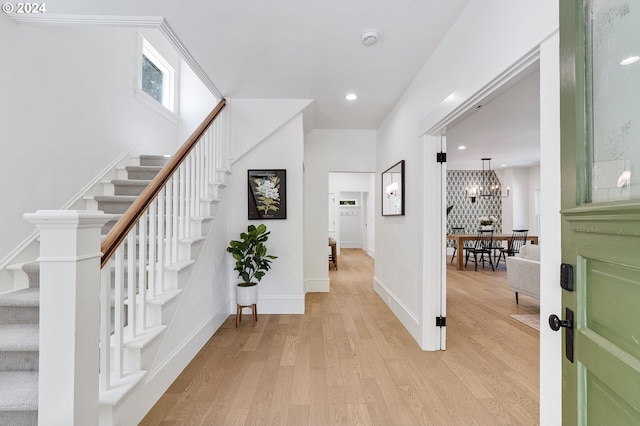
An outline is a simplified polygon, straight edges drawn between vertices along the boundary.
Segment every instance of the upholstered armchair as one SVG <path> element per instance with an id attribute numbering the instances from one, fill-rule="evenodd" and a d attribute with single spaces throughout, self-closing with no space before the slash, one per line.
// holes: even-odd
<path id="1" fill-rule="evenodd" d="M 520 248 L 520 252 L 514 256 L 506 257 L 506 267 L 509 287 L 515 291 L 516 302 L 518 305 L 518 294 L 522 293 L 539 300 L 540 296 L 540 254 L 538 245 L 526 244 Z"/>

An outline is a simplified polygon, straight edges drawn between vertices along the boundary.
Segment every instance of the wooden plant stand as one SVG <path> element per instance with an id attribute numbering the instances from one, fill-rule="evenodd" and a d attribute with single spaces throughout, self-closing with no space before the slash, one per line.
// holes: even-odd
<path id="1" fill-rule="evenodd" d="M 238 303 L 237 307 L 236 320 L 236 327 L 238 327 L 240 322 L 242 321 L 242 312 L 243 308 L 250 308 L 252 311 L 251 315 L 252 321 L 252 326 L 254 326 L 258 319 L 257 316 L 257 306 L 256 304 L 248 305 L 239 305 Z"/>

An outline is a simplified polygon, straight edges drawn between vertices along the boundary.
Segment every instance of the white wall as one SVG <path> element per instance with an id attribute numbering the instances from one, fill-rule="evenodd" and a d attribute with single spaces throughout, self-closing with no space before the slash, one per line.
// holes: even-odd
<path id="1" fill-rule="evenodd" d="M 506 188 L 509 188 L 510 194 L 508 198 L 503 198 L 501 201 L 502 210 L 501 214 L 502 218 L 502 233 L 509 233 L 514 229 L 518 229 L 513 226 L 514 220 L 514 201 L 513 168 L 507 169 L 497 169 L 495 172 L 499 179 L 503 191 L 506 191 Z"/>
<path id="2" fill-rule="evenodd" d="M 528 169 L 524 168 L 514 168 L 512 171 L 513 180 L 512 181 L 511 202 L 513 206 L 513 216 L 512 229 L 528 229 L 529 219 L 529 176 Z"/>
<path id="3" fill-rule="evenodd" d="M 541 238 L 543 237 L 540 233 L 539 219 L 536 215 L 537 211 L 539 215 L 539 198 L 536 202 L 536 193 L 540 194 L 540 166 L 537 166 L 528 168 L 528 226 L 524 227 L 529 230 L 530 235 L 537 235 Z"/>
<path id="4" fill-rule="evenodd" d="M 296 114 L 300 112 L 312 102 L 308 100 L 270 99 L 234 99 L 228 100 L 233 112 L 233 119 L 230 124 L 230 133 L 233 143 L 231 147 L 231 157 L 236 160 L 254 148 L 256 144 L 260 143 Z M 280 154 L 286 154 L 281 149 Z"/>
<path id="5" fill-rule="evenodd" d="M 372 172 L 369 176 L 369 188 L 370 188 L 367 198 L 366 196 L 367 218 L 367 254 L 375 259 L 375 224 L 376 212 L 375 208 L 378 197 L 375 184 L 376 180 L 376 174 Z"/>
<path id="6" fill-rule="evenodd" d="M 376 168 L 375 157 L 376 131 L 370 130 L 324 130 L 318 129 L 310 132 L 305 139 L 304 160 L 305 164 L 304 211 L 304 265 L 305 291 L 329 291 L 329 276 L 327 260 L 327 229 L 324 224 L 328 224 L 328 196 L 329 191 L 328 178 L 329 172 L 374 172 Z"/>
<path id="7" fill-rule="evenodd" d="M 557 4 L 554 0 L 526 3 L 497 0 L 488 3 L 478 0 L 472 0 L 378 130 L 377 167 L 378 173 L 401 158 L 407 160 L 407 215 L 399 218 L 378 218 L 376 225 L 376 279 L 382 283 L 390 295 L 398 299 L 398 306 L 405 311 L 397 315 L 424 349 L 435 348 L 434 342 L 423 341 L 422 329 L 433 327 L 434 312 L 422 308 L 424 299 L 437 297 L 437 283 L 441 280 L 436 271 L 426 270 L 423 277 L 420 267 L 424 260 L 423 255 L 416 247 L 422 247 L 424 227 L 438 226 L 421 220 L 427 214 L 418 207 L 424 205 L 426 209 L 440 207 L 440 194 L 426 184 L 423 193 L 422 180 L 433 169 L 438 167 L 433 159 L 426 158 L 427 171 L 421 161 L 423 149 L 419 136 L 441 120 L 537 46 L 558 27 Z M 423 282 L 435 283 L 425 289 L 424 295 L 421 288 Z M 419 322 L 420 327 L 414 327 L 413 319 Z M 436 238 L 432 244 L 440 244 Z"/>
<path id="8" fill-rule="evenodd" d="M 536 207 L 535 198 L 536 190 L 540 191 L 540 166 L 528 167 L 500 169 L 495 171 L 499 178 L 504 192 L 508 186 L 510 189 L 510 196 L 502 199 L 502 229 L 504 233 L 510 233 L 514 229 L 528 229 L 530 235 L 536 235 L 540 237 L 540 232 L 536 215 Z"/>
<path id="9" fill-rule="evenodd" d="M 304 312 L 303 269 L 303 159 L 304 139 L 301 113 L 297 113 L 284 122 L 274 123 L 275 130 L 263 139 L 259 137 L 252 142 L 253 147 L 232 164 L 233 173 L 229 190 L 229 203 L 228 240 L 235 239 L 251 224 L 258 225 L 263 222 L 271 233 L 267 245 L 270 253 L 279 257 L 273 262 L 272 267 L 259 284 L 259 297 L 258 310 L 262 313 L 296 314 Z M 282 220 L 248 220 L 247 184 L 247 173 L 249 169 L 286 169 L 287 218 Z M 252 105 L 250 100 L 243 100 L 243 107 L 237 110 L 233 108 L 241 102 L 231 102 L 230 117 L 232 129 L 250 127 L 253 119 L 269 109 L 277 108 L 276 104 L 260 101 Z M 229 255 L 228 264 L 230 280 L 231 297 L 235 300 L 235 285 L 238 281 Z M 233 307 L 229 313 L 235 313 L 235 302 L 231 302 Z M 322 195 L 326 202 L 327 192 Z M 323 230 L 327 221 L 325 216 Z M 291 105 L 285 104 L 287 110 Z"/>
<path id="10" fill-rule="evenodd" d="M 3 13 L 0 17 L 0 53 L 4 59 L 0 68 L 0 114 L 3 118 L 0 135 L 3 151 L 0 161 L 3 195 L 7 201 L 0 209 L 0 223 L 4 224 L 0 245 L 0 260 L 34 232 L 34 227 L 22 218 L 23 213 L 44 209 L 59 209 L 76 196 L 80 190 L 124 152 L 143 146 L 144 153 L 160 153 L 175 152 L 178 142 L 178 126 L 137 99 L 134 89 L 137 69 L 138 36 L 135 29 L 18 25 Z M 188 113 L 195 116 L 201 115 L 200 108 L 195 108 Z"/>
<path id="11" fill-rule="evenodd" d="M 356 200 L 357 206 L 345 206 L 341 205 L 339 208 L 340 214 L 340 228 L 339 239 L 337 240 L 339 249 L 344 248 L 363 248 L 365 235 L 363 225 L 362 196 L 362 192 L 340 192 L 340 200 Z"/>
<path id="12" fill-rule="evenodd" d="M 178 141 L 181 145 L 201 123 L 206 116 L 213 110 L 218 101 L 214 95 L 210 92 L 184 60 L 180 59 L 179 89 L 179 109 L 180 119 L 178 123 Z"/>

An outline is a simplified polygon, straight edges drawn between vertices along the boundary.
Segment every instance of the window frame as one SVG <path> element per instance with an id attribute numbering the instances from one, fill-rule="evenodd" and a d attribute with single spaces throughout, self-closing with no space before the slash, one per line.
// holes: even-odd
<path id="1" fill-rule="evenodd" d="M 139 98 L 145 103 L 153 108 L 162 107 L 157 110 L 163 113 L 168 113 L 167 117 L 172 121 L 176 121 L 177 117 L 176 110 L 176 84 L 177 74 L 175 70 L 165 58 L 140 34 L 139 35 L 141 41 L 137 57 L 137 80 L 135 88 Z M 152 64 L 158 68 L 163 75 L 162 96 L 162 103 L 143 90 L 142 85 L 143 63 L 143 56 L 147 58 Z"/>

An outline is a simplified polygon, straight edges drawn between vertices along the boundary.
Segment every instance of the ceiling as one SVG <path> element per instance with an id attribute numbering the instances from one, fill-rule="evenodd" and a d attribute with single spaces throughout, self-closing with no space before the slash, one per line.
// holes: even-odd
<path id="1" fill-rule="evenodd" d="M 512 82 L 499 92 L 492 94 L 491 99 L 479 102 L 473 111 L 446 131 L 447 145 L 447 169 L 482 169 L 482 158 L 491 158 L 491 169 L 503 167 L 525 167 L 540 164 L 540 80 L 539 63 L 535 66 L 525 71 Z M 460 145 L 467 146 L 465 150 L 458 150 Z"/>
<path id="2" fill-rule="evenodd" d="M 467 4 L 468 0 L 247 0 L 189 0 L 177 2 L 152 0 L 109 0 L 58 0 L 55 5 L 47 5 L 47 14 L 142 16 L 163 16 L 196 61 L 225 97 L 244 98 L 309 99 L 313 101 L 311 122 L 314 128 L 329 129 L 377 129 Z M 362 32 L 373 29 L 379 32 L 377 44 L 367 47 L 361 43 Z M 358 93 L 359 99 L 348 103 L 344 96 L 350 92 Z"/>
<path id="3" fill-rule="evenodd" d="M 179 2 L 164 0 L 58 0 L 55 5 L 47 6 L 47 14 L 85 16 L 164 17 L 196 62 L 225 97 L 240 98 L 307 99 L 314 101 L 305 112 L 305 132 L 314 129 L 377 129 L 466 6 L 469 0 L 305 0 L 186 0 Z M 481 102 L 478 108 L 465 114 L 447 129 L 448 153 L 448 169 L 482 169 L 481 157 L 491 157 L 493 169 L 505 164 L 509 167 L 530 166 L 539 163 L 539 70 L 537 66 L 527 70 L 502 89 Z M 380 35 L 377 43 L 368 47 L 361 44 L 361 34 L 373 29 Z M 345 94 L 355 92 L 360 98 L 351 102 L 345 100 Z M 460 144 L 468 147 L 463 151 L 456 150 Z"/>

